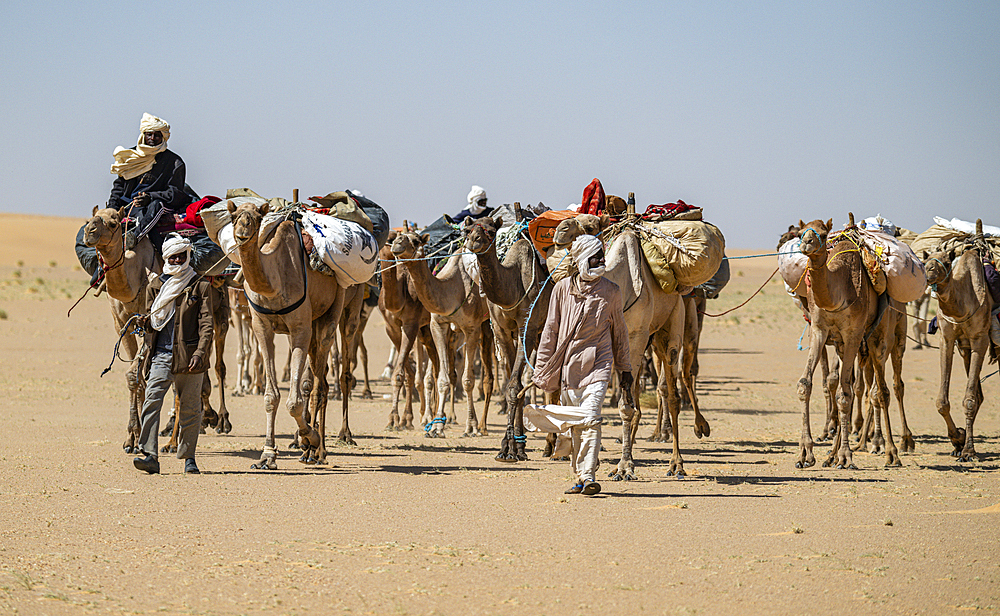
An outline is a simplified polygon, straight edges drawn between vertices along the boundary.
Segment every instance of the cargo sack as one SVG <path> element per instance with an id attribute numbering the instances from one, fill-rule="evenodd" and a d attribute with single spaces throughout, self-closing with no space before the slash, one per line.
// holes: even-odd
<path id="1" fill-rule="evenodd" d="M 424 228 L 421 233 L 429 235 L 424 251 L 425 255 L 428 259 L 429 267 L 433 268 L 459 250 L 463 244 L 463 237 L 457 226 L 449 222 L 446 217 L 442 216 Z"/>
<path id="2" fill-rule="evenodd" d="M 731 279 L 731 273 L 729 261 L 725 256 L 717 271 L 710 280 L 695 287 L 694 293 L 707 299 L 717 299 L 721 292 Z"/>
<path id="3" fill-rule="evenodd" d="M 372 221 L 360 207 L 356 199 L 346 191 L 339 191 L 330 193 L 323 197 L 314 196 L 309 199 L 319 204 L 322 210 L 318 213 L 358 224 L 373 234 L 373 228 Z"/>
<path id="4" fill-rule="evenodd" d="M 642 222 L 637 227 L 640 232 L 643 251 L 661 287 L 665 292 L 672 292 L 679 286 L 695 287 L 709 281 L 718 270 L 723 260 L 725 245 L 724 236 L 718 228 L 708 222 L 672 220 L 655 223 Z"/>
<path id="5" fill-rule="evenodd" d="M 529 236 L 536 249 L 540 254 L 544 255 L 547 248 L 553 246 L 553 237 L 557 226 L 564 220 L 576 217 L 580 213 L 572 210 L 551 210 L 542 213 L 528 223 L 528 228 Z"/>
<path id="6" fill-rule="evenodd" d="M 933 225 L 925 231 L 918 234 L 916 238 L 908 242 L 913 252 L 918 254 L 922 252 L 928 254 L 947 249 L 960 243 L 964 243 L 967 234 L 946 227 L 941 225 Z"/>
<path id="7" fill-rule="evenodd" d="M 786 291 L 791 295 L 805 297 L 807 292 L 806 287 L 805 273 L 809 265 L 809 260 L 807 256 L 800 252 L 801 238 L 797 237 L 789 240 L 778 249 L 778 269 L 786 287 Z"/>
<path id="8" fill-rule="evenodd" d="M 249 189 L 228 189 L 226 198 L 218 203 L 202 209 L 199 213 L 210 238 L 226 250 L 220 241 L 220 233 L 224 227 L 231 223 L 231 216 L 228 210 L 228 201 L 232 201 L 237 207 L 245 203 L 252 203 L 259 207 L 269 202 Z"/>
<path id="9" fill-rule="evenodd" d="M 905 242 L 883 233 L 861 230 L 862 241 L 868 250 L 862 252 L 873 255 L 886 279 L 886 290 L 891 298 L 904 303 L 917 300 L 922 296 L 927 285 L 924 265 L 909 246 Z"/>
<path id="10" fill-rule="evenodd" d="M 302 215 L 302 229 L 313 238 L 314 251 L 333 272 L 339 284 L 344 287 L 367 282 L 373 277 L 378 265 L 378 247 L 374 235 L 358 223 L 331 216 L 305 211 Z"/>
<path id="11" fill-rule="evenodd" d="M 886 276 L 877 257 L 869 250 L 861 250 L 862 263 L 876 294 L 880 295 L 886 292 L 887 286 Z"/>

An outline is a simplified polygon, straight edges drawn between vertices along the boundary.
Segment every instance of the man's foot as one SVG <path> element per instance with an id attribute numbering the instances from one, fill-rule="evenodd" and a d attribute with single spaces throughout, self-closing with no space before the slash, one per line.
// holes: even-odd
<path id="1" fill-rule="evenodd" d="M 577 494 L 581 493 L 584 487 L 582 483 L 576 483 L 566 490 L 565 490 L 564 494 Z"/>
<path id="2" fill-rule="evenodd" d="M 601 492 L 601 488 L 600 484 L 592 480 L 588 480 L 583 481 L 581 493 L 585 495 L 590 496 L 596 495 Z"/>
<path id="3" fill-rule="evenodd" d="M 133 463 L 136 468 L 141 471 L 144 471 L 149 474 L 159 474 L 160 469 L 157 457 L 150 454 L 148 454 L 144 457 L 138 457 L 134 458 Z"/>
<path id="4" fill-rule="evenodd" d="M 199 474 L 200 471 L 196 463 L 194 457 L 190 458 L 187 458 L 185 462 L 184 472 L 187 474 Z"/>

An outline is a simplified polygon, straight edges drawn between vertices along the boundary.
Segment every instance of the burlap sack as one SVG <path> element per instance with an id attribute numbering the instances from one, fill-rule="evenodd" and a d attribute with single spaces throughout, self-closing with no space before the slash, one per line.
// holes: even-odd
<path id="1" fill-rule="evenodd" d="M 699 221 L 670 220 L 656 223 L 641 223 L 639 227 L 643 250 L 662 288 L 671 293 L 678 285 L 695 287 L 710 280 L 718 270 L 724 256 L 725 244 L 724 236 L 719 229 L 710 223 Z"/>

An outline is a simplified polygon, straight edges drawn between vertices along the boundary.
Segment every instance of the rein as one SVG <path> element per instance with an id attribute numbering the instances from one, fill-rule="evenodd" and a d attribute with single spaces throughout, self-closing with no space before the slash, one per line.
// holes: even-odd
<path id="1" fill-rule="evenodd" d="M 306 258 L 306 252 L 302 238 L 302 227 L 300 222 L 297 218 L 294 222 L 295 231 L 298 238 L 301 251 L 302 262 L 303 295 L 299 300 L 292 304 L 279 310 L 273 310 L 254 303 L 247 294 L 247 300 L 251 308 L 260 314 L 271 316 L 282 316 L 288 314 L 301 306 L 308 297 L 307 271 L 308 265 Z"/>

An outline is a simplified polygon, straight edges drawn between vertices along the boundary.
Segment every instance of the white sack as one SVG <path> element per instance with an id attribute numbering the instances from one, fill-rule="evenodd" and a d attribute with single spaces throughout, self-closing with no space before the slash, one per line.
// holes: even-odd
<path id="1" fill-rule="evenodd" d="M 894 237 L 878 232 L 863 230 L 861 234 L 864 242 L 875 254 L 886 276 L 886 290 L 893 299 L 904 303 L 917 300 L 922 296 L 927 284 L 924 266 L 907 244 Z"/>
<path id="2" fill-rule="evenodd" d="M 303 213 L 302 219 L 303 229 L 312 237 L 317 251 L 326 265 L 334 271 L 339 284 L 345 287 L 356 284 L 368 282 L 374 275 L 378 265 L 378 246 L 375 237 L 359 224 L 329 216 L 307 211 Z"/>
<path id="3" fill-rule="evenodd" d="M 944 227 L 957 231 L 969 234 L 975 234 L 975 223 L 966 221 L 956 218 L 949 220 L 938 217 L 934 217 L 935 223 Z M 1000 236 L 1000 228 L 983 224 L 983 232 L 984 236 Z"/>
<path id="4" fill-rule="evenodd" d="M 783 279 L 788 293 L 793 296 L 806 296 L 805 272 L 809 264 L 808 256 L 800 252 L 801 238 L 792 238 L 779 248 L 778 263 L 779 272 Z"/>

